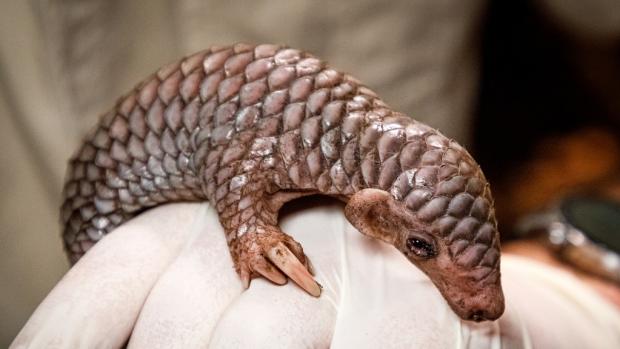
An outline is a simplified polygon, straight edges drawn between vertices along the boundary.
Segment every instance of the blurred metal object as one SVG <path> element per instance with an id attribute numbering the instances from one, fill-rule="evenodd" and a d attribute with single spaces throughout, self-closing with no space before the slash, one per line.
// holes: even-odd
<path id="1" fill-rule="evenodd" d="M 550 210 L 546 212 L 529 215 L 520 220 L 516 229 L 520 236 L 525 236 L 537 231 L 544 231 L 549 245 L 562 260 L 582 270 L 614 282 L 620 284 L 620 202 L 605 197 L 589 195 L 573 195 L 563 199 Z"/>

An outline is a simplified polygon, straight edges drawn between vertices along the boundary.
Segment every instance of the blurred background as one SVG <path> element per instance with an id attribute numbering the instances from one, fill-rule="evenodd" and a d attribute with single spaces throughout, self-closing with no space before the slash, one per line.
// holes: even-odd
<path id="1" fill-rule="evenodd" d="M 565 193 L 580 187 L 615 182 L 620 163 L 620 3 L 615 0 L 530 0 L 514 2 L 477 0 L 315 1 L 148 0 L 42 0 L 16 1 L 2 0 L 0 15 L 0 347 L 6 347 L 41 300 L 68 269 L 59 233 L 58 210 L 66 160 L 98 117 L 137 82 L 167 62 L 215 44 L 274 42 L 308 50 L 368 84 L 391 106 L 433 126 L 467 146 L 479 162 L 493 186 L 501 232 L 509 240 L 517 218 L 545 207 Z"/>

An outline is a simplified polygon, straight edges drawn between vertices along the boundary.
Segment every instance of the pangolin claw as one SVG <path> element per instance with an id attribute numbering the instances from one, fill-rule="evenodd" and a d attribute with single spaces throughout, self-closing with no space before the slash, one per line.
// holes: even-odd
<path id="1" fill-rule="evenodd" d="M 240 278 L 244 289 L 248 289 L 250 284 L 251 279 L 251 275 L 248 269 L 246 268 L 245 268 L 240 271 Z"/>
<path id="2" fill-rule="evenodd" d="M 313 278 L 308 269 L 304 266 L 290 249 L 280 242 L 267 251 L 267 258 L 299 286 L 312 296 L 319 297 L 321 293 L 321 287 Z"/>
<path id="3" fill-rule="evenodd" d="M 272 282 L 279 285 L 283 285 L 287 283 L 287 279 L 285 275 L 274 267 L 271 263 L 265 260 L 264 263 L 260 263 L 253 267 L 254 271 L 258 273 Z"/>

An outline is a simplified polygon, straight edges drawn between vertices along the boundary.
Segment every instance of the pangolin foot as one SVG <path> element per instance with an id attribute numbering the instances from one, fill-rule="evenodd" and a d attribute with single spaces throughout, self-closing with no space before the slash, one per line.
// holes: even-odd
<path id="1" fill-rule="evenodd" d="M 261 226 L 235 239 L 231 243 L 231 252 L 238 272 L 245 288 L 249 287 L 252 278 L 262 276 L 274 283 L 280 285 L 286 284 L 288 277 L 308 293 L 313 296 L 318 297 L 321 293 L 321 287 L 313 278 L 311 273 L 312 269 L 309 259 L 305 256 L 302 246 L 290 236 L 282 232 L 277 226 Z"/>

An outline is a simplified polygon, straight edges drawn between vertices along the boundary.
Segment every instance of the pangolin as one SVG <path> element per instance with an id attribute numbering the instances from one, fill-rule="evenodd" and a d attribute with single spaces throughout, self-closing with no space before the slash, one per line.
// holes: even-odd
<path id="1" fill-rule="evenodd" d="M 335 70 L 309 53 L 284 46 L 237 44 L 206 49 L 161 68 L 123 97 L 106 113 L 69 162 L 61 215 L 64 245 L 73 264 L 95 243 L 118 226 L 147 208 L 168 202 L 208 200 L 217 210 L 237 272 L 247 289 L 252 278 L 262 276 L 279 285 L 291 279 L 313 296 L 320 296 L 321 288 L 309 272 L 310 266 L 300 244 L 278 228 L 278 211 L 286 201 L 318 193 L 346 201 L 345 216 L 360 232 L 393 245 L 430 278 L 458 316 L 466 320 L 496 320 L 504 311 L 504 299 L 500 281 L 499 235 L 489 185 L 478 165 L 464 148 L 436 130 L 390 108 L 375 93 L 352 76 Z"/>

